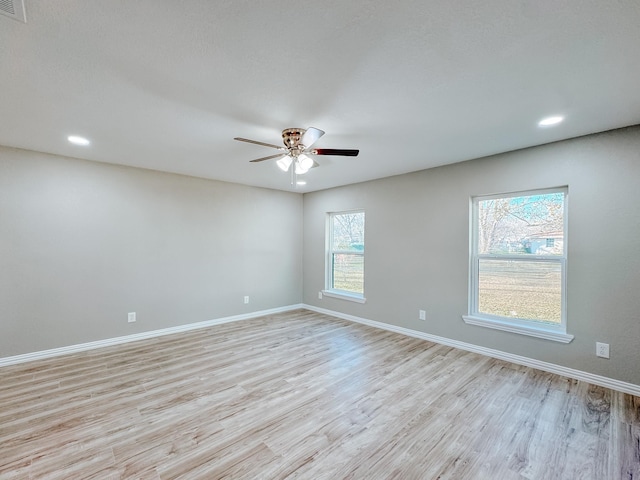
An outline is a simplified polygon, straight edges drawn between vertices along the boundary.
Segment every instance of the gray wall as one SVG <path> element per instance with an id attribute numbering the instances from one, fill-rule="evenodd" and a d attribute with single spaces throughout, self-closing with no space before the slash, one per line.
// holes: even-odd
<path id="1" fill-rule="evenodd" d="M 0 358 L 15 355 L 300 303 L 302 294 L 302 195 L 61 157 L 0 147 Z M 129 311 L 137 311 L 137 323 L 126 323 Z M 250 295 L 250 305 L 243 305 L 243 295 Z"/>
<path id="2" fill-rule="evenodd" d="M 304 302 L 311 305 L 532 358 L 640 385 L 640 128 L 635 127 L 399 176 L 304 195 Z M 465 324 L 461 318 L 468 308 L 469 201 L 471 196 L 551 187 L 568 185 L 568 332 L 576 336 L 572 343 L 564 344 Z M 325 212 L 348 210 L 364 207 L 366 214 L 365 305 L 327 297 L 319 301 L 317 294 L 324 286 Z M 595 341 L 610 343 L 612 357 L 608 360 L 595 357 Z M 418 309 L 427 310 L 427 322 L 418 321 Z"/>
<path id="3" fill-rule="evenodd" d="M 308 304 L 574 368 L 640 385 L 640 253 L 640 128 L 635 127 L 430 170 L 303 195 L 294 194 L 0 147 L 0 358 L 20 354 L 299 303 L 302 299 Z M 576 338 L 568 345 L 467 325 L 460 318 L 468 309 L 469 196 L 549 187 L 569 185 L 568 331 Z M 325 212 L 365 208 L 366 214 L 365 305 L 316 295 L 324 286 Z M 611 360 L 595 358 L 595 341 L 611 343 Z M 137 311 L 139 321 L 128 325 L 126 318 L 128 311 Z M 417 320 L 418 308 L 427 310 L 427 322 Z M 249 305 L 242 304 L 244 294 L 252 297 Z"/>

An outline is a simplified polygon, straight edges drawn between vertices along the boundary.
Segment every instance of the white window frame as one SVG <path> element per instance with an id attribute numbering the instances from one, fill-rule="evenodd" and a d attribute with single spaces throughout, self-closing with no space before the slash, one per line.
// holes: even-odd
<path id="1" fill-rule="evenodd" d="M 565 343 L 571 342 L 575 336 L 567 334 L 566 270 L 568 241 L 567 236 L 568 187 L 561 187 L 491 195 L 471 197 L 470 242 L 469 315 L 463 315 L 464 323 Z M 552 193 L 563 193 L 564 197 L 563 206 L 563 256 L 483 254 L 478 254 L 478 206 L 480 201 L 547 194 Z M 561 271 L 561 322 L 557 324 L 546 322 L 526 319 L 497 316 L 479 312 L 479 264 L 481 259 L 486 259 L 510 261 L 547 262 L 559 264 Z"/>
<path id="2" fill-rule="evenodd" d="M 350 301 L 358 303 L 366 303 L 366 298 L 361 293 L 338 289 L 333 288 L 334 281 L 333 276 L 333 259 L 335 254 L 359 255 L 363 257 L 363 263 L 364 265 L 365 252 L 366 248 L 361 252 L 354 251 L 350 250 L 346 251 L 332 249 L 333 241 L 333 218 L 339 215 L 365 213 L 363 209 L 334 212 L 329 212 L 326 217 L 325 262 L 325 288 L 322 292 L 323 296 L 331 297 Z M 363 293 L 364 291 L 364 272 L 363 274 Z M 366 229 L 366 217 L 365 219 L 365 231 Z"/>

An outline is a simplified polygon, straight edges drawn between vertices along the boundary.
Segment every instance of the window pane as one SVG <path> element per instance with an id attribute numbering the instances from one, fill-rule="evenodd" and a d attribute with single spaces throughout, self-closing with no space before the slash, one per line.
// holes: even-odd
<path id="1" fill-rule="evenodd" d="M 364 252 L 364 212 L 353 213 L 338 214 L 332 215 L 332 239 L 331 250 L 353 251 Z"/>
<path id="2" fill-rule="evenodd" d="M 351 292 L 363 294 L 364 292 L 363 284 L 364 280 L 364 256 L 355 254 L 333 254 L 332 258 L 333 268 L 333 283 L 332 288 Z"/>
<path id="3" fill-rule="evenodd" d="M 551 193 L 482 200 L 478 201 L 478 254 L 527 254 L 559 256 L 563 255 L 564 242 L 564 196 L 563 192 Z"/>
<path id="4" fill-rule="evenodd" d="M 536 262 L 524 260 L 515 261 L 488 259 L 479 259 L 479 284 L 478 307 L 479 313 L 483 313 L 505 317 L 529 319 L 561 324 L 561 264 L 554 262 Z"/>

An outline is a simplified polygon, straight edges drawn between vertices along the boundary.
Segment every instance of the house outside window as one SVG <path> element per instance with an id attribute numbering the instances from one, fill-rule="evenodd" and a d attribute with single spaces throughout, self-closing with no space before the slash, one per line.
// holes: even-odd
<path id="1" fill-rule="evenodd" d="M 365 239 L 364 235 L 365 217 L 364 211 L 350 211 L 346 212 L 329 213 L 328 217 L 327 230 L 326 285 L 323 291 L 324 295 L 347 299 L 362 303 L 364 302 L 364 275 Z"/>
<path id="2" fill-rule="evenodd" d="M 566 233 L 567 217 L 566 212 L 567 188 L 552 189 L 488 196 L 480 196 L 472 199 L 469 315 L 462 316 L 467 323 L 569 343 L 574 337 L 566 333 L 566 268 L 567 252 Z"/>

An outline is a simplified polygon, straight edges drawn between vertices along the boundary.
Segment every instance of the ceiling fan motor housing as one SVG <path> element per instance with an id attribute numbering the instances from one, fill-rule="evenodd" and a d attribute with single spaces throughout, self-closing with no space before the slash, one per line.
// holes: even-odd
<path id="1" fill-rule="evenodd" d="M 290 128 L 283 130 L 282 135 L 284 145 L 293 152 L 296 151 L 299 153 L 306 147 L 300 143 L 302 137 L 306 131 L 305 129 L 297 128 Z"/>

